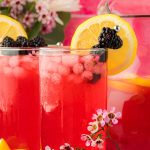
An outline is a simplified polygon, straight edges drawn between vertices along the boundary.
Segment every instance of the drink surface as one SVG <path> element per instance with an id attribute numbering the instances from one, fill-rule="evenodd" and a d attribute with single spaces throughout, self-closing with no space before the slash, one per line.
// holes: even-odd
<path id="1" fill-rule="evenodd" d="M 81 139 L 81 134 L 87 133 L 87 126 L 91 119 L 92 115 L 98 108 L 106 109 L 106 63 L 93 61 L 95 56 L 91 54 L 83 56 L 74 55 L 69 53 L 62 53 L 60 54 L 55 54 L 45 55 L 41 56 L 40 60 L 41 80 L 41 88 L 42 114 L 42 145 L 44 150 L 46 146 L 50 146 L 51 148 L 58 149 L 64 143 L 68 143 L 75 147 L 85 147 L 85 143 Z M 96 79 L 93 74 L 94 72 L 101 75 Z"/>
<path id="2" fill-rule="evenodd" d="M 121 150 L 130 150 L 134 149 L 139 150 L 141 149 L 146 150 L 150 148 L 149 139 L 150 130 L 149 129 L 150 123 L 149 118 L 150 120 L 149 110 L 150 104 L 149 99 L 150 101 L 150 87 L 142 86 L 131 83 L 128 83 L 127 80 L 110 80 L 109 83 L 109 87 L 108 99 L 109 99 L 108 103 L 108 107 L 115 106 L 118 110 L 122 112 L 122 118 L 119 123 L 119 124 L 113 127 L 111 131 L 111 134 L 118 144 Z M 115 150 L 115 148 L 112 144 L 108 143 L 107 145 L 107 149 L 110 150 Z"/>
<path id="3" fill-rule="evenodd" d="M 5 139 L 9 146 L 13 150 L 17 149 L 34 150 L 40 150 L 40 102 L 39 98 L 38 67 L 38 61 L 37 57 L 28 55 L 17 55 L 13 56 L 1 55 L 0 58 L 0 137 Z"/>

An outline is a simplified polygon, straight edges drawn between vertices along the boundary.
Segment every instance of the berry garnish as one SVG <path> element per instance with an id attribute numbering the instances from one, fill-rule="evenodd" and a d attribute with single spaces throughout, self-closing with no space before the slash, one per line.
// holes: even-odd
<path id="1" fill-rule="evenodd" d="M 16 45 L 15 41 L 10 37 L 6 36 L 3 40 L 1 44 L 3 48 L 4 47 L 15 47 Z"/>
<path id="2" fill-rule="evenodd" d="M 117 34 L 118 30 L 109 28 L 110 27 L 105 27 L 103 28 L 98 40 L 99 42 L 99 47 L 101 48 L 105 48 L 118 49 L 123 45 L 123 41 L 121 39 Z"/>
<path id="3" fill-rule="evenodd" d="M 18 36 L 16 42 L 16 46 L 19 47 L 28 47 L 28 42 L 27 38 L 22 36 Z"/>
<path id="4" fill-rule="evenodd" d="M 90 81 L 89 82 L 94 84 L 95 83 L 101 78 L 101 74 L 93 74 L 93 79 Z"/>
<path id="5" fill-rule="evenodd" d="M 34 38 L 29 41 L 29 47 L 43 47 L 47 46 L 47 45 L 45 41 L 42 37 L 38 36 Z"/>

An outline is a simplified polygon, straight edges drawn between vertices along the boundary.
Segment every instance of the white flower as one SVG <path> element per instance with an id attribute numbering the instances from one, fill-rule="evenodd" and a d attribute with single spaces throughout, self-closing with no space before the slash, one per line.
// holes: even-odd
<path id="1" fill-rule="evenodd" d="M 107 115 L 107 111 L 106 110 L 98 109 L 97 112 L 97 114 L 93 114 L 93 115 L 92 119 L 98 121 L 103 128 L 105 125 L 105 120 L 104 119 Z"/>
<path id="2" fill-rule="evenodd" d="M 45 25 L 43 25 L 42 29 L 42 33 L 45 34 L 51 33 L 53 29 L 56 25 L 56 22 L 53 20 L 51 20 L 49 24 Z"/>
<path id="3" fill-rule="evenodd" d="M 88 128 L 87 126 L 87 130 L 91 132 L 93 134 L 97 132 L 99 128 L 98 126 L 98 122 L 96 121 L 94 122 L 90 122 Z"/>
<path id="4" fill-rule="evenodd" d="M 92 142 L 92 138 L 88 135 L 86 134 L 82 134 L 81 136 L 81 140 L 87 142 L 85 144 L 88 148 L 90 146 Z"/>
<path id="5" fill-rule="evenodd" d="M 30 27 L 28 28 L 32 27 L 33 23 L 34 25 L 36 15 L 33 13 L 31 13 L 27 12 L 24 17 L 23 19 L 23 23 L 25 27 Z"/>
<path id="6" fill-rule="evenodd" d="M 52 11 L 57 11 L 55 12 L 59 11 L 70 12 L 76 11 L 79 11 L 81 7 L 80 4 L 79 0 L 49 0 L 49 2 L 48 9 Z"/>
<path id="7" fill-rule="evenodd" d="M 11 0 L 10 2 L 10 6 L 11 6 L 13 10 L 15 10 L 17 14 L 19 13 L 23 10 L 23 6 L 26 4 L 26 0 Z"/>
<path id="8" fill-rule="evenodd" d="M 45 150 L 55 150 L 49 147 L 50 146 L 45 146 Z"/>
<path id="9" fill-rule="evenodd" d="M 46 25 L 50 23 L 50 22 L 53 18 L 50 13 L 46 10 L 42 11 L 38 14 L 38 21 L 42 22 L 42 24 Z"/>
<path id="10" fill-rule="evenodd" d="M 115 112 L 116 108 L 115 110 L 115 107 L 112 107 L 110 111 L 108 113 L 105 119 L 105 122 L 109 124 L 111 124 L 111 123 L 115 125 L 116 124 L 118 123 L 118 119 L 122 118 L 121 117 L 121 112 Z"/>
<path id="11" fill-rule="evenodd" d="M 3 0 L 0 4 L 1 7 L 9 7 L 10 5 L 11 0 Z"/>
<path id="12" fill-rule="evenodd" d="M 69 145 L 71 144 L 65 143 L 63 144 L 65 145 L 60 146 L 60 150 L 74 150 L 74 148 Z"/>
<path id="13" fill-rule="evenodd" d="M 102 149 L 103 147 L 104 140 L 98 137 L 96 140 L 92 140 L 91 146 L 93 147 L 97 147 L 98 149 Z"/>

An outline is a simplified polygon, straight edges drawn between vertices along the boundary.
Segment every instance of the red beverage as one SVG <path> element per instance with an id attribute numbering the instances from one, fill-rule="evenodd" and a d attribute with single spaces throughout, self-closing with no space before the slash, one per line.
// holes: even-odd
<path id="1" fill-rule="evenodd" d="M 33 52 L 30 50 L 26 50 L 1 48 L 0 65 L 0 138 L 4 138 L 8 144 L 11 150 L 19 149 L 32 150 L 40 150 L 40 109 L 39 90 L 39 86 L 38 63 L 38 57 L 31 54 Z"/>
<path id="2" fill-rule="evenodd" d="M 41 49 L 40 63 L 41 79 L 41 101 L 43 110 L 42 115 L 42 144 L 43 150 L 48 146 L 55 149 L 59 149 L 59 147 L 65 143 L 69 143 L 73 147 L 85 147 L 85 143 L 81 139 L 81 134 L 86 133 L 88 124 L 91 120 L 92 114 L 99 108 L 106 109 L 106 63 L 101 61 L 103 56 L 104 59 L 104 55 L 89 54 L 90 50 L 85 51 L 78 50 L 70 52 L 70 51 L 64 48 L 53 48 Z M 84 53 L 88 51 L 88 54 Z"/>
<path id="3" fill-rule="evenodd" d="M 149 137 L 150 131 L 150 115 L 149 111 L 150 105 L 150 79 L 146 78 L 137 77 L 130 79 L 110 80 L 109 83 L 109 96 L 108 107 L 115 106 L 121 113 L 122 111 L 122 118 L 119 122 L 119 124 L 113 127 L 111 131 L 111 134 L 114 140 L 119 146 L 121 150 L 131 150 L 135 149 L 138 150 L 142 150 L 140 149 L 146 150 L 150 149 Z M 108 144 L 108 150 L 116 150 L 114 146 L 109 143 Z"/>

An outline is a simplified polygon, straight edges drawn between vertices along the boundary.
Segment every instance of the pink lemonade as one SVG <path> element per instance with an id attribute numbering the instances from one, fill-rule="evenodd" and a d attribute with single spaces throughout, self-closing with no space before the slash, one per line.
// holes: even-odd
<path id="1" fill-rule="evenodd" d="M 42 114 L 42 149 L 45 150 L 47 146 L 55 149 L 59 149 L 59 147 L 65 143 L 69 143 L 72 147 L 85 148 L 85 142 L 81 141 L 81 134 L 87 133 L 87 126 L 92 118 L 92 114 L 99 108 L 106 109 L 106 63 L 99 60 L 102 56 L 95 54 L 85 54 L 81 51 L 74 51 L 70 52 L 64 48 L 48 48 L 42 50 L 40 58 L 41 84 L 41 88 Z"/>
<path id="2" fill-rule="evenodd" d="M 4 139 L 12 150 L 22 149 L 23 150 L 40 150 L 40 110 L 39 89 L 39 85 L 38 64 L 38 60 L 37 56 L 33 56 L 30 52 L 32 51 L 29 49 L 29 55 L 24 54 L 24 52 L 28 52 L 28 50 L 23 50 L 12 48 L 6 49 L 8 48 L 1 48 L 0 65 L 0 138 Z"/>
<path id="3" fill-rule="evenodd" d="M 111 76 L 109 81 L 108 88 L 109 86 L 108 93 L 108 108 L 115 106 L 118 111 L 122 112 L 122 119 L 120 120 L 118 125 L 113 127 L 111 131 L 113 138 L 118 144 L 121 150 L 149 150 L 150 148 L 150 110 L 150 70 L 148 69 L 150 65 L 150 58 L 149 60 L 150 53 L 149 48 L 150 50 L 150 44 L 149 42 L 150 34 L 148 34 L 150 30 L 148 24 L 150 24 L 150 16 L 146 15 L 141 13 L 146 16 L 138 16 L 124 17 L 133 27 L 137 37 L 138 41 L 138 46 L 137 55 L 135 60 L 133 64 L 126 70 L 119 74 L 115 76 Z M 108 150 L 116 150 L 111 144 L 107 144 Z"/>
<path id="4" fill-rule="evenodd" d="M 119 124 L 113 127 L 111 131 L 111 134 L 114 140 L 119 146 L 121 150 L 131 150 L 135 149 L 138 150 L 142 150 L 140 149 L 146 150 L 150 149 L 150 142 L 149 144 L 150 136 L 149 138 L 150 132 L 150 115 L 149 111 L 150 105 L 150 79 L 148 79 L 144 78 L 144 79 L 137 78 L 135 79 L 109 80 L 109 86 L 108 107 L 114 106 L 116 107 L 118 111 L 122 112 L 122 118 L 119 122 Z M 114 145 L 108 142 L 107 145 L 107 149 L 110 150 L 116 150 L 114 146 Z M 141 85 L 140 80 L 143 82 Z"/>

